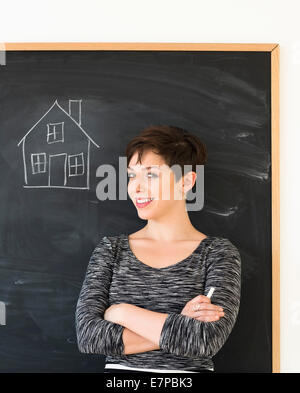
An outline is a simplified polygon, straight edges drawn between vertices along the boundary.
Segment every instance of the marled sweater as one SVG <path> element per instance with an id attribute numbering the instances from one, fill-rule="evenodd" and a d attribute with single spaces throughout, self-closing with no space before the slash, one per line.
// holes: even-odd
<path id="1" fill-rule="evenodd" d="M 77 303 L 75 320 L 79 352 L 106 355 L 106 363 L 115 363 L 129 367 L 150 368 L 165 370 L 173 369 L 191 371 L 197 371 L 203 369 L 214 369 L 212 357 L 220 350 L 227 339 L 235 323 L 239 309 L 241 285 L 241 258 L 238 249 L 227 239 L 222 237 L 208 236 L 202 240 L 192 254 L 179 262 L 166 267 L 156 268 L 147 265 L 136 258 L 130 247 L 127 234 L 117 236 L 103 237 L 95 248 L 90 259 Z M 124 326 L 103 319 L 104 312 L 111 304 L 129 303 L 149 310 L 168 314 L 161 331 L 159 342 L 160 349 L 134 354 L 124 354 L 124 343 L 122 337 Z M 216 288 L 210 302 L 223 308 L 225 315 L 216 322 L 203 322 L 180 313 L 186 303 L 199 294 L 207 295 L 210 287 Z"/>

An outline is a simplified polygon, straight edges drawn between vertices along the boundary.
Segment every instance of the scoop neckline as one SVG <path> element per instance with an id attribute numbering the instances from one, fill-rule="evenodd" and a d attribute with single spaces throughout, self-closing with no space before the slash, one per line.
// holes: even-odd
<path id="1" fill-rule="evenodd" d="M 125 240 L 127 248 L 129 252 L 129 253 L 136 263 L 137 262 L 142 267 L 143 267 L 156 271 L 162 271 L 172 269 L 178 267 L 178 266 L 183 264 L 191 259 L 200 249 L 204 247 L 208 240 L 212 239 L 212 236 L 208 235 L 203 239 L 200 242 L 190 255 L 180 261 L 177 262 L 171 265 L 159 268 L 156 268 L 149 265 L 145 263 L 138 259 L 131 249 L 129 242 L 129 237 L 126 233 L 121 235 Z"/>

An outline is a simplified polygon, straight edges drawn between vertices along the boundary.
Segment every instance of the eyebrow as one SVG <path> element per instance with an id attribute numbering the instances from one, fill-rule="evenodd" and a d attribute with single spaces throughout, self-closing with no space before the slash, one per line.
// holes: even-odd
<path id="1" fill-rule="evenodd" d="M 148 166 L 142 169 L 148 169 L 155 168 L 159 169 L 159 165 L 151 165 L 153 166 Z M 135 170 L 129 166 L 126 168 L 128 169 Z"/>

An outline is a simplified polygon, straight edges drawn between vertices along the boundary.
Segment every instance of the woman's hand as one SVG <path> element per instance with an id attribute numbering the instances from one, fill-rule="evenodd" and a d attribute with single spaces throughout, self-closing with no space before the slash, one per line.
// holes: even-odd
<path id="1" fill-rule="evenodd" d="M 187 302 L 184 308 L 182 309 L 181 314 L 194 318 L 200 321 L 207 322 L 212 322 L 218 320 L 225 315 L 223 308 L 213 304 L 211 304 L 210 298 L 203 295 L 199 295 Z"/>

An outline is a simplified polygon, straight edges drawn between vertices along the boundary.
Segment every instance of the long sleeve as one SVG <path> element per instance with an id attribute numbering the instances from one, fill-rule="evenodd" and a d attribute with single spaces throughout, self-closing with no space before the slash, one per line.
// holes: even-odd
<path id="1" fill-rule="evenodd" d="M 180 356 L 192 357 L 197 358 L 202 356 L 207 357 L 212 357 L 221 349 L 228 337 L 235 323 L 238 313 L 240 303 L 241 283 L 241 258 L 238 250 L 228 239 L 219 237 L 210 246 L 206 260 L 206 277 L 204 294 L 206 296 L 211 286 L 216 288 L 211 299 L 211 303 L 223 307 L 225 315 L 217 321 L 211 322 L 203 322 L 181 314 L 171 312 L 166 319 L 161 331 L 159 345 L 162 351 Z"/>
<path id="2" fill-rule="evenodd" d="M 79 352 L 108 355 L 122 355 L 124 351 L 124 345 L 122 337 L 124 327 L 118 324 L 103 319 L 104 312 L 108 307 L 108 297 L 112 274 L 113 249 L 110 240 L 104 236 L 94 250 L 90 259 L 83 284 L 77 301 L 75 322 Z"/>

